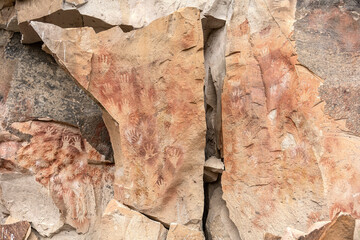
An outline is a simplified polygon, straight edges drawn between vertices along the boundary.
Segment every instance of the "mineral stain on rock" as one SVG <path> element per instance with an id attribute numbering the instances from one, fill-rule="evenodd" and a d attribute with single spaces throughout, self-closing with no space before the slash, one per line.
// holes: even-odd
<path id="1" fill-rule="evenodd" d="M 232 0 L 192 1 L 170 0 L 138 1 L 56 0 L 22 1 L 4 0 L 0 5 L 0 44 L 0 176 L 0 228 L 24 240 L 30 233 L 40 239 L 152 239 L 156 240 L 197 239 L 251 240 L 256 239 L 359 239 L 360 197 L 359 133 L 360 5 L 356 0 Z M 10 219 L 18 219 L 15 225 L 5 224 Z M 23 45 L 40 41 L 45 44 Z"/>

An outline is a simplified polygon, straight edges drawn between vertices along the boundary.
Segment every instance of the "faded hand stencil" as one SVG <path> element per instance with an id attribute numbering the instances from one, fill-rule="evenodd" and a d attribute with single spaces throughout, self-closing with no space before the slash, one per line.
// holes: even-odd
<path id="1" fill-rule="evenodd" d="M 48 188 L 55 203 L 62 213 L 67 223 L 77 229 L 78 232 L 84 233 L 88 231 L 90 226 L 95 223 L 95 218 L 105 206 L 106 202 L 101 202 L 107 197 L 109 201 L 112 195 L 103 191 L 106 186 L 112 186 L 113 177 L 112 166 L 100 165 L 92 165 L 88 162 L 106 163 L 103 156 L 90 146 L 81 136 L 78 129 L 72 127 L 50 122 L 35 122 L 15 123 L 12 126 L 22 132 L 32 136 L 30 142 L 26 143 L 18 150 L 15 157 L 11 161 L 22 169 L 35 175 L 36 180 Z"/>

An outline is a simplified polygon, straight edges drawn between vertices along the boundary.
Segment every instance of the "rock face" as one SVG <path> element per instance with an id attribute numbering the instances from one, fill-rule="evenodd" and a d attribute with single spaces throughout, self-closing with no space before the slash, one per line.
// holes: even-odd
<path id="1" fill-rule="evenodd" d="M 4 176 L 1 180 L 2 197 L 6 208 L 14 218 L 30 221 L 40 234 L 47 236 L 55 232 L 65 223 L 75 228 L 78 232 L 87 233 L 94 225 L 98 216 L 105 208 L 108 201 L 113 197 L 112 186 L 113 177 L 112 166 L 101 165 L 106 163 L 101 155 L 92 148 L 81 136 L 78 129 L 55 123 L 30 121 L 32 122 L 15 123 L 11 126 L 21 132 L 32 136 L 30 142 L 24 142 L 14 151 L 14 155 L 8 154 L 3 159 Z M 12 171 L 24 173 L 15 176 Z M 31 175 L 24 178 L 24 174 L 35 175 L 35 180 Z M 43 193 L 40 198 L 34 193 Z M 20 193 L 16 192 L 21 188 Z M 34 196 L 31 198 L 25 196 Z"/>
<path id="2" fill-rule="evenodd" d="M 97 239 L 106 240 L 118 239 L 119 240 L 145 239 L 154 240 L 166 240 L 167 230 L 160 223 L 149 219 L 143 215 L 135 211 L 131 210 L 127 207 L 123 205 L 115 200 L 111 200 L 107 207 L 101 220 L 101 223 L 97 233 Z"/>
<path id="3" fill-rule="evenodd" d="M 223 193 L 221 187 L 220 182 L 212 184 L 209 184 L 208 189 L 209 201 L 208 206 L 209 204 L 208 212 L 206 220 L 206 233 L 207 239 L 212 240 L 222 239 L 223 240 L 241 240 L 239 233 L 235 225 L 229 217 L 229 210 L 227 209 L 225 201 L 221 198 Z"/>
<path id="4" fill-rule="evenodd" d="M 223 96 L 223 126 L 225 171 L 222 178 L 224 196 L 230 211 L 230 215 L 239 230 L 242 239 L 261 239 L 265 230 L 278 235 L 289 225 L 302 231 L 314 222 L 334 216 L 339 211 L 345 211 L 357 216 L 358 208 L 358 171 L 359 141 L 344 124 L 345 121 L 339 121 L 329 116 L 327 98 L 350 107 L 351 99 L 355 99 L 356 85 L 352 85 L 355 95 L 351 96 L 345 91 L 337 91 L 343 100 L 337 101 L 328 90 L 328 79 L 321 79 L 325 74 L 316 75 L 316 65 L 313 67 L 315 74 L 302 65 L 302 59 L 319 62 L 316 57 L 329 67 L 320 69 L 335 78 L 331 73 L 335 68 L 326 61 L 326 57 L 311 50 L 324 51 L 315 46 L 305 47 L 311 45 L 316 37 L 325 41 L 323 31 L 333 31 L 333 26 L 341 23 L 327 10 L 321 10 L 323 5 L 344 13 L 335 17 L 348 19 L 347 25 L 356 28 L 355 35 L 357 34 L 357 22 L 346 9 L 333 3 L 323 1 L 308 8 L 304 1 L 299 1 L 296 8 L 296 1 L 235 1 L 232 19 L 228 24 L 226 59 L 226 76 Z M 344 62 L 353 63 L 358 60 L 356 43 L 347 49 L 339 47 L 337 51 Z M 355 111 L 339 106 L 338 113 L 348 116 Z M 346 71 L 345 79 L 358 79 L 356 71 Z M 295 41 L 292 40 L 293 24 L 295 20 L 295 9 L 299 18 L 295 25 Z M 300 56 L 298 61 L 296 49 L 299 49 Z M 354 56 L 345 53 L 354 50 Z M 306 17 L 304 11 L 310 12 Z M 324 85 L 318 89 L 324 80 Z"/>
<path id="5" fill-rule="evenodd" d="M 6 240 L 17 239 L 26 239 L 29 228 L 30 230 L 30 225 L 28 222 L 22 221 L 23 222 L 18 222 L 10 224 L 2 225 L 0 225 L 0 230 L 2 234 L 2 239 Z"/>
<path id="6" fill-rule="evenodd" d="M 51 120 L 79 127 L 82 135 L 94 147 L 110 161 L 112 158 L 112 151 L 109 136 L 102 118 L 102 114 L 100 109 L 70 78 L 53 60 L 49 55 L 40 50 L 39 45 L 25 46 L 20 44 L 20 34 L 10 34 L 3 31 L 0 38 L 3 43 L 0 47 L 3 50 L 1 54 L 1 72 L 0 81 L 3 87 L 0 90 L 0 101 L 2 113 L 0 117 L 2 130 L 12 131 L 10 126 L 14 122 L 22 122 L 35 119 L 46 120 Z"/>
<path id="7" fill-rule="evenodd" d="M 168 225 L 172 222 L 200 224 L 203 210 L 203 192 L 202 179 L 204 159 L 205 128 L 203 104 L 203 43 L 200 18 L 200 12 L 196 9 L 189 8 L 155 21 L 148 26 L 133 33 L 125 33 L 118 27 L 96 34 L 92 28 L 65 29 L 46 23 L 34 22 L 30 24 L 42 38 L 47 47 L 80 85 L 96 98 L 109 114 L 115 122 L 114 132 L 110 134 L 113 143 L 120 147 L 119 157 L 115 160 L 117 167 L 115 178 L 115 198 L 121 202 Z"/>
<path id="8" fill-rule="evenodd" d="M 0 225 L 20 238 L 93 240 L 98 239 L 155 239 L 160 240 L 197 239 L 229 239 L 233 240 L 274 239 L 290 240 L 311 239 L 358 239 L 360 212 L 360 84 L 360 0 L 140 0 L 136 1 L 124 0 L 2 0 L 0 4 Z"/>
<path id="9" fill-rule="evenodd" d="M 203 240 L 205 239 L 203 233 L 197 229 L 190 228 L 180 224 L 172 223 L 170 226 L 170 227 L 166 240 L 188 239 L 191 240 Z"/>
<path id="10" fill-rule="evenodd" d="M 1 217 L 5 218 L 9 215 L 18 219 L 30 222 L 35 230 L 42 236 L 51 236 L 55 233 L 60 232 L 67 224 L 82 233 L 90 234 L 105 208 L 108 201 L 113 198 L 113 181 L 112 152 L 108 133 L 102 118 L 101 110 L 71 79 L 55 62 L 52 58 L 40 49 L 41 45 L 24 46 L 20 44 L 20 35 L 5 31 L 0 29 L 0 63 L 1 67 L 0 81 L 1 85 L 0 92 L 0 201 Z"/>

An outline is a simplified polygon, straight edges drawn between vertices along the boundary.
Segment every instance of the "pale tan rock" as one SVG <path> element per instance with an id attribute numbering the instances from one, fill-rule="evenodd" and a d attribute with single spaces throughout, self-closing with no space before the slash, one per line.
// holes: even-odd
<path id="1" fill-rule="evenodd" d="M 179 224 L 175 223 L 171 223 L 170 226 L 168 234 L 166 240 L 178 240 L 182 239 L 195 240 L 205 240 L 205 238 L 202 232 L 197 229 L 192 228 Z"/>
<path id="2" fill-rule="evenodd" d="M 118 27 L 96 34 L 92 28 L 63 29 L 53 25 L 37 22 L 31 24 L 60 64 L 91 94 L 96 98 L 118 125 L 118 133 L 112 134 L 112 145 L 121 145 L 121 159 L 115 159 L 117 168 L 115 183 L 115 198 L 127 205 L 166 224 L 173 222 L 200 224 L 202 218 L 203 200 L 203 174 L 205 129 L 203 103 L 203 42 L 199 10 L 191 8 L 186 8 L 169 16 L 156 20 L 146 27 L 130 33 L 124 33 Z"/>
<path id="3" fill-rule="evenodd" d="M 299 231 L 299 230 L 288 227 L 285 232 L 285 233 L 281 238 L 281 240 L 298 240 L 300 238 L 305 236 L 306 234 L 305 232 Z"/>
<path id="4" fill-rule="evenodd" d="M 222 198 L 222 191 L 220 182 L 208 185 L 208 189 L 209 199 L 208 203 L 209 205 L 207 217 L 206 222 L 206 228 L 207 238 L 210 240 L 215 240 L 219 239 L 226 240 L 239 240 L 241 239 L 238 231 L 235 225 L 232 221 L 229 216 L 229 210 L 227 209 L 225 201 Z"/>
<path id="5" fill-rule="evenodd" d="M 40 183 L 36 182 L 33 176 L 28 176 L 17 173 L 4 173 L 0 175 L 0 184 L 2 191 L 2 201 L 7 209 L 8 209 L 12 217 L 24 221 L 28 221 L 32 223 L 33 228 L 37 230 L 41 235 L 48 236 L 61 228 L 64 224 L 59 211 L 45 187 L 43 187 Z"/>
<path id="6" fill-rule="evenodd" d="M 111 200 L 108 205 L 101 220 L 100 226 L 98 228 L 96 239 L 107 240 L 117 239 L 118 240 L 146 239 L 151 240 L 166 240 L 167 231 L 162 225 L 162 224 L 149 219 L 145 216 L 137 212 L 130 209 L 119 202 L 115 200 Z"/>
<path id="7" fill-rule="evenodd" d="M 19 220 L 11 216 L 9 216 L 6 220 L 4 224 L 10 224 L 14 223 L 19 222 Z"/>
<path id="8" fill-rule="evenodd" d="M 221 19 L 223 23 L 228 15 L 228 7 L 231 1 L 227 0 L 223 1 L 214 0 L 210 1 L 202 0 L 191 1 L 171 0 L 154 0 L 133 2 L 128 0 L 112 1 L 93 0 L 89 1 L 79 0 L 69 0 L 65 1 L 59 0 L 29 0 L 25 1 L 18 1 L 16 6 L 18 10 L 20 29 L 23 35 L 23 43 L 31 43 L 40 41 L 39 37 L 28 23 L 32 20 L 50 23 L 63 27 L 81 27 L 86 26 L 93 27 L 97 32 L 105 30 L 115 26 L 120 26 L 126 31 L 145 27 L 155 20 L 168 15 L 180 9 L 187 7 L 192 7 L 200 9 L 204 9 L 204 16 L 213 19 Z"/>
<path id="9" fill-rule="evenodd" d="M 360 240 L 360 220 L 358 219 L 356 219 L 355 224 L 354 234 L 354 238 L 352 239 L 356 240 Z"/>
<path id="10" fill-rule="evenodd" d="M 224 169 L 224 165 L 220 158 L 219 159 L 215 157 L 211 157 L 205 161 L 205 163 L 204 168 L 209 171 L 216 173 L 222 173 Z"/>

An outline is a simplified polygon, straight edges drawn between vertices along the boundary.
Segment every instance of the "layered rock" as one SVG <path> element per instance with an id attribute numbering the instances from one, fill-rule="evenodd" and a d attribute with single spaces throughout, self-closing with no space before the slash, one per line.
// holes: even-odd
<path id="1" fill-rule="evenodd" d="M 87 233 L 94 225 L 105 208 L 108 202 L 113 196 L 112 184 L 113 178 L 112 166 L 106 166 L 103 157 L 82 138 L 78 129 L 56 123 L 31 121 L 22 123 L 13 123 L 12 127 L 25 134 L 31 135 L 31 141 L 23 142 L 13 151 L 13 155 L 8 153 L 6 157 L 2 156 L 1 177 L 0 185 L 2 190 L 3 203 L 13 217 L 31 222 L 36 230 L 43 236 L 48 236 L 57 231 L 66 223 L 75 228 L 78 232 Z"/>
<path id="2" fill-rule="evenodd" d="M 206 233 L 207 239 L 212 240 L 220 239 L 225 240 L 241 240 L 238 230 L 235 225 L 232 221 L 229 216 L 229 211 L 224 200 L 222 198 L 222 191 L 220 182 L 212 184 L 208 184 L 208 193 L 209 197 L 208 204 L 208 211 L 206 221 Z"/>
<path id="3" fill-rule="evenodd" d="M 226 58 L 226 76 L 223 97 L 223 126 L 225 171 L 222 178 L 224 196 L 230 211 L 230 216 L 239 230 L 242 239 L 261 239 L 266 231 L 278 235 L 288 226 L 304 231 L 314 222 L 334 216 L 341 210 L 357 216 L 358 206 L 357 194 L 358 190 L 358 165 L 357 161 L 359 141 L 346 127 L 343 121 L 329 117 L 323 102 L 331 93 L 320 93 L 326 88 L 319 88 L 323 81 L 320 77 L 311 72 L 298 61 L 296 52 L 292 34 L 296 5 L 295 1 L 275 1 L 235 1 L 233 17 L 228 24 Z M 311 23 L 298 21 L 295 25 L 296 30 L 318 28 L 320 37 L 324 20 L 328 19 L 329 27 L 336 21 L 332 18 L 317 17 L 320 10 L 313 10 L 313 16 L 305 15 Z M 349 63 L 355 59 L 339 48 L 340 54 Z M 303 54 L 303 58 L 316 53 L 307 48 L 300 50 L 311 54 Z M 334 8 L 342 9 L 343 13 L 349 15 L 342 7 L 334 4 Z M 345 91 L 339 92 L 342 98 L 348 99 Z M 306 39 L 306 32 L 295 34 Z M 355 73 L 347 72 L 353 78 L 357 78 Z M 353 18 L 339 16 L 347 19 L 351 22 Z M 324 56 L 316 55 L 326 62 Z M 299 12 L 300 6 L 305 3 L 298 2 Z M 356 23 L 346 23 L 354 27 Z M 328 6 L 334 3 L 323 2 Z M 306 44 L 313 44 L 310 39 Z"/>
<path id="4" fill-rule="evenodd" d="M 112 151 L 109 136 L 102 118 L 102 114 L 99 106 L 86 95 L 55 62 L 50 56 L 42 51 L 39 44 L 29 46 L 25 46 L 20 43 L 20 35 L 0 30 L 1 46 L 0 59 L 0 81 L 1 85 L 0 94 L 0 109 L 1 113 L 0 118 L 0 133 L 0 142 L 4 141 L 6 136 L 5 131 L 15 133 L 11 127 L 12 122 L 22 122 L 36 119 L 39 120 L 59 122 L 78 127 L 82 135 L 97 151 L 106 156 L 106 159 L 112 160 Z M 28 140 L 28 137 L 22 136 L 23 137 Z"/>
<path id="5" fill-rule="evenodd" d="M 137 212 L 132 210 L 115 200 L 111 200 L 104 213 L 99 227 L 96 234 L 96 239 L 107 240 L 117 239 L 120 240 L 144 239 L 155 240 L 165 240 L 167 235 L 167 230 L 158 222 L 149 219 L 145 216 Z"/>
<path id="6" fill-rule="evenodd" d="M 92 232 L 96 222 L 100 217 L 107 203 L 113 196 L 113 169 L 111 165 L 112 152 L 108 134 L 102 118 L 100 109 L 70 78 L 55 62 L 52 58 L 41 50 L 41 45 L 24 46 L 20 44 L 20 35 L 5 31 L 0 29 L 0 60 L 1 69 L 0 80 L 1 84 L 0 93 L 0 205 L 2 222 L 9 215 L 17 219 L 30 222 L 35 230 L 42 236 L 51 236 L 55 233 L 59 232 L 68 225 L 80 232 L 88 234 Z"/>
<path id="7" fill-rule="evenodd" d="M 188 239 L 191 240 L 203 240 L 205 239 L 203 233 L 198 229 L 190 227 L 185 226 L 180 224 L 174 223 L 173 222 L 170 226 L 168 234 L 166 240 Z"/>
<path id="8" fill-rule="evenodd" d="M 113 146 L 119 147 L 116 161 L 117 169 L 115 176 L 115 198 L 125 204 L 168 225 L 172 222 L 183 224 L 200 224 L 203 210 L 203 195 L 202 176 L 203 172 L 205 128 L 203 104 L 203 43 L 200 16 L 198 9 L 187 8 L 171 15 L 155 21 L 145 28 L 126 34 L 118 27 L 96 34 L 92 28 L 65 29 L 46 23 L 32 22 L 31 25 L 42 38 L 46 46 L 79 84 L 97 99 L 111 117 L 111 138 Z"/>
<path id="9" fill-rule="evenodd" d="M 15 1 L 11 0 L 5 0 L 0 2 L 0 29 L 5 29 L 9 31 L 13 31 L 17 32 L 19 31 L 17 19 L 17 13 L 14 5 L 15 3 Z"/>
<path id="10" fill-rule="evenodd" d="M 41 36 L 37 34 L 29 24 L 30 21 L 37 21 L 55 24 L 63 28 L 80 27 L 88 26 L 93 28 L 97 32 L 103 31 L 115 26 L 120 26 L 124 32 L 145 27 L 155 20 L 168 15 L 182 8 L 189 7 L 194 7 L 203 10 L 204 17 L 211 22 L 212 27 L 219 27 L 219 23 L 215 23 L 213 19 L 222 20 L 222 26 L 227 17 L 227 13 L 229 8 L 230 0 L 223 1 L 215 0 L 207 1 L 203 0 L 193 1 L 169 0 L 161 0 L 141 1 L 133 2 L 128 0 L 112 1 L 108 1 L 92 0 L 88 1 L 82 0 L 78 1 L 46 0 L 30 0 L 26 1 L 17 1 L 16 5 L 20 30 L 23 35 L 22 43 L 33 43 L 41 40 Z"/>
<path id="11" fill-rule="evenodd" d="M 30 225 L 28 222 L 22 221 L 23 222 L 18 222 L 10 224 L 2 225 L 0 225 L 0 230 L 2 239 L 6 240 L 7 239 L 19 239 L 23 240 L 27 239 L 29 230 L 30 229 Z"/>

